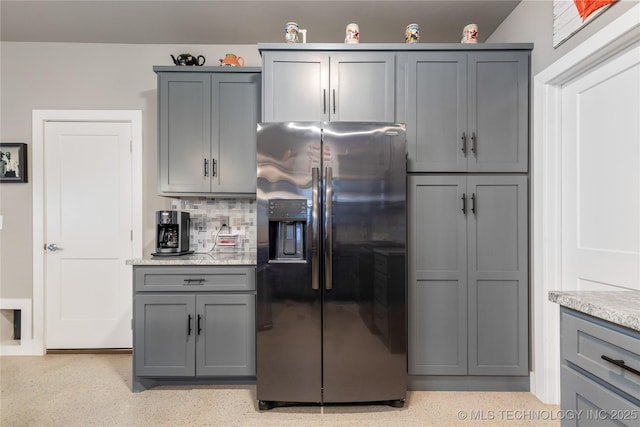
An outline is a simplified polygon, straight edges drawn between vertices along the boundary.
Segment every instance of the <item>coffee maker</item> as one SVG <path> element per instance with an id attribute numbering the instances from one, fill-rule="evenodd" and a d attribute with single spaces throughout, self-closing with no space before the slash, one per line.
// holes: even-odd
<path id="1" fill-rule="evenodd" d="M 188 254 L 194 252 L 189 250 L 189 240 L 190 218 L 188 212 L 168 210 L 156 211 L 156 252 L 151 255 L 157 256 L 171 256 Z"/>

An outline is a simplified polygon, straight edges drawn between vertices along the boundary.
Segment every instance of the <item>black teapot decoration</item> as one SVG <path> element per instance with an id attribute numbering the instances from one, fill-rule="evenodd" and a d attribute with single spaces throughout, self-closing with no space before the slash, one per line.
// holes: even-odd
<path id="1" fill-rule="evenodd" d="M 170 55 L 175 65 L 180 66 L 200 66 L 204 65 L 205 61 L 205 57 L 201 55 L 195 57 L 189 53 L 185 53 L 177 56 L 177 58 L 172 55 Z M 199 61 L 202 60 L 202 62 Z"/>

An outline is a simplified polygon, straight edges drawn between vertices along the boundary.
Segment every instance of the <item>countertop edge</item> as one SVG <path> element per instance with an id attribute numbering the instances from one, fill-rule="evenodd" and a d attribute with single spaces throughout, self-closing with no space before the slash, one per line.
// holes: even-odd
<path id="1" fill-rule="evenodd" d="M 230 255 L 219 255 L 215 256 L 201 255 L 195 255 L 168 257 L 157 257 L 130 259 L 126 261 L 126 265 L 137 266 L 222 266 L 246 266 L 255 267 L 258 263 L 254 254 L 236 256 Z"/>
<path id="2" fill-rule="evenodd" d="M 623 290 L 619 291 L 549 291 L 548 296 L 549 300 L 562 306 L 612 323 L 621 326 L 640 332 L 640 291 L 630 290 Z"/>

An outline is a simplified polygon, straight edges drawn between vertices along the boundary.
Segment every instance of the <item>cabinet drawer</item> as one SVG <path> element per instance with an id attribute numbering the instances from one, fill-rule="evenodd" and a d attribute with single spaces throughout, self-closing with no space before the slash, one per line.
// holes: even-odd
<path id="1" fill-rule="evenodd" d="M 561 317 L 561 350 L 563 359 L 585 370 L 622 391 L 632 396 L 636 399 L 640 399 L 640 376 L 622 368 L 602 358 L 604 356 L 616 360 L 623 360 L 625 365 L 640 371 L 640 334 L 624 328 L 616 327 L 598 319 L 591 318 L 575 312 L 563 309 Z"/>
<path id="2" fill-rule="evenodd" d="M 561 380 L 562 384 L 561 397 L 561 408 L 566 416 L 561 422 L 562 427 L 573 426 L 636 426 L 640 424 L 640 407 L 618 395 L 614 392 L 564 365 L 561 370 Z"/>
<path id="3" fill-rule="evenodd" d="M 255 267 L 180 267 L 168 266 L 166 267 L 135 267 L 134 272 L 135 292 L 176 291 L 250 291 L 255 290 Z"/>

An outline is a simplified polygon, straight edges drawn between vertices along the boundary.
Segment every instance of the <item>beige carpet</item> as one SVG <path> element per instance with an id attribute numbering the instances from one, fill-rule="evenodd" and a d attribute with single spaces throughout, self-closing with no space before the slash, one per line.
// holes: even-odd
<path id="1" fill-rule="evenodd" d="M 258 412 L 254 386 L 195 386 L 159 387 L 136 394 L 131 392 L 131 355 L 85 355 L 49 355 L 41 357 L 24 357 L 8 356 L 0 357 L 1 370 L 0 423 L 1 427 L 26 426 L 296 426 L 531 426 L 561 425 L 559 407 L 540 403 L 531 393 L 517 392 L 409 392 L 405 408 L 396 409 L 385 406 L 344 406 L 276 408 L 265 412 Z"/>

